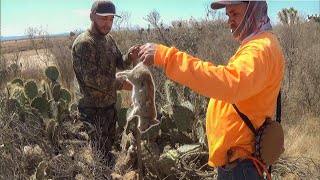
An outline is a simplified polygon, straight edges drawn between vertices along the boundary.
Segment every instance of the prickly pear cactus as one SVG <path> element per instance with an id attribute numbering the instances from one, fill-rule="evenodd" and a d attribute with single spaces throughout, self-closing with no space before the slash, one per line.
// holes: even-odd
<path id="1" fill-rule="evenodd" d="M 24 88 L 21 86 L 12 85 L 14 86 L 10 88 L 9 93 L 9 97 L 13 98 L 17 100 L 21 106 L 24 106 L 27 102 L 27 98 L 25 97 Z"/>
<path id="2" fill-rule="evenodd" d="M 37 167 L 36 172 L 36 180 L 43 180 L 45 176 L 45 171 L 47 164 L 46 166 L 46 162 L 42 161 L 42 163 L 41 161 Z"/>
<path id="3" fill-rule="evenodd" d="M 72 103 L 70 107 L 70 111 L 73 112 L 79 111 L 78 110 L 78 104 L 76 103 Z"/>
<path id="4" fill-rule="evenodd" d="M 117 98 L 116 105 L 115 106 L 117 110 L 120 110 L 121 109 L 122 99 L 121 93 L 117 92 Z"/>
<path id="5" fill-rule="evenodd" d="M 123 129 L 125 126 L 127 122 L 126 116 L 127 114 L 128 108 L 121 108 L 118 110 L 117 108 L 118 121 L 117 119 L 118 128 Z"/>
<path id="6" fill-rule="evenodd" d="M 195 111 L 194 105 L 189 101 L 183 101 L 181 104 L 181 106 L 185 107 L 189 109 L 194 113 Z"/>
<path id="7" fill-rule="evenodd" d="M 60 84 L 57 84 L 53 86 L 52 93 L 53 98 L 57 103 L 61 97 L 61 88 Z"/>
<path id="8" fill-rule="evenodd" d="M 177 151 L 178 150 L 173 149 L 171 150 L 170 150 L 161 154 L 159 160 L 158 159 L 157 164 L 159 168 L 159 170 L 163 177 L 166 177 L 170 175 L 174 174 L 175 171 L 174 170 L 177 159 L 178 161 L 179 155 Z"/>
<path id="9" fill-rule="evenodd" d="M 48 112 L 49 108 L 49 104 L 47 100 L 45 98 L 41 97 L 36 97 L 31 103 L 31 107 L 35 107 L 33 108 L 38 109 L 41 114 L 46 114 Z"/>
<path id="10" fill-rule="evenodd" d="M 39 91 L 40 95 L 48 100 L 52 98 L 51 91 L 48 83 L 44 80 L 43 79 L 40 83 L 40 86 Z"/>
<path id="11" fill-rule="evenodd" d="M 55 66 L 50 66 L 46 68 L 45 71 L 46 76 L 52 81 L 56 81 L 58 78 L 60 73 L 57 67 Z"/>
<path id="12" fill-rule="evenodd" d="M 24 91 L 26 95 L 26 97 L 27 97 L 31 100 L 33 100 L 38 94 L 38 87 L 35 81 L 31 80 L 30 80 L 26 82 L 24 86 Z"/>
<path id="13" fill-rule="evenodd" d="M 165 90 L 167 101 L 170 104 L 179 104 L 178 95 L 177 91 L 176 90 L 174 82 L 173 82 L 170 80 L 166 80 L 165 85 Z"/>
<path id="14" fill-rule="evenodd" d="M 10 112 L 20 112 L 22 108 L 20 104 L 17 99 L 11 98 L 9 98 L 7 102 L 7 108 L 9 111 Z"/>
<path id="15" fill-rule="evenodd" d="M 13 84 L 16 84 L 22 86 L 24 85 L 24 83 L 22 79 L 20 78 L 16 78 L 9 83 Z"/>
<path id="16" fill-rule="evenodd" d="M 165 118 L 163 118 L 163 120 L 161 123 L 161 129 L 165 132 L 169 131 L 167 130 L 173 127 L 171 122 L 173 122 L 180 132 L 187 131 L 187 130 L 192 128 L 192 124 L 194 120 L 194 115 L 192 111 L 188 108 L 184 106 L 176 105 L 165 105 L 162 109 L 162 113 Z"/>
<path id="17" fill-rule="evenodd" d="M 170 133 L 170 131 L 175 128 L 176 128 L 176 127 L 173 121 L 172 116 L 173 111 L 172 109 L 172 105 L 166 105 L 162 107 L 161 108 L 161 114 L 162 114 L 160 126 L 161 130 L 161 132 L 166 133 Z"/>
<path id="18" fill-rule="evenodd" d="M 67 103 L 65 104 L 69 104 L 71 101 L 71 93 L 67 90 L 63 88 L 61 88 L 60 93 L 60 99 L 64 101 L 65 102 Z"/>
<path id="19" fill-rule="evenodd" d="M 172 117 L 174 122 L 176 126 L 180 132 L 187 131 L 187 130 L 192 128 L 192 124 L 194 120 L 194 114 L 189 108 L 182 106 L 173 106 L 173 113 Z"/>
<path id="20" fill-rule="evenodd" d="M 10 64 L 8 68 L 9 70 L 10 71 L 14 73 L 14 77 L 15 76 L 19 75 L 17 74 L 21 72 L 21 66 L 20 65 L 16 63 L 11 63 L 13 64 Z"/>

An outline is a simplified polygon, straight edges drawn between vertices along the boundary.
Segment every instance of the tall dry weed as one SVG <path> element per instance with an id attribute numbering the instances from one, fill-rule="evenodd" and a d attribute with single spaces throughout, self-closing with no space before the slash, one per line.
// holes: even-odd
<path id="1" fill-rule="evenodd" d="M 53 64 L 55 64 L 59 68 L 61 76 L 61 83 L 68 89 L 72 90 L 74 80 L 75 76 L 73 69 L 73 67 L 71 51 L 70 47 L 72 46 L 72 42 L 73 38 L 68 38 L 63 41 L 54 40 L 52 44 L 53 44 L 51 49 L 50 50 L 50 51 L 54 58 L 53 59 Z"/>
<path id="2" fill-rule="evenodd" d="M 0 157 L 1 161 L 0 166 L 0 179 L 24 179 L 27 175 L 26 165 L 23 161 L 23 156 L 20 147 L 22 142 L 24 138 L 23 134 L 19 131 L 20 128 L 16 127 L 18 120 L 17 116 L 12 113 L 8 112 L 6 105 L 7 99 L 1 93 L 0 98 Z"/>
<path id="3" fill-rule="evenodd" d="M 8 65 L 8 60 L 3 56 L 5 55 L 1 54 L 0 59 L 0 89 L 4 88 L 2 87 L 6 82 L 8 79 L 8 74 L 9 74 L 7 69 Z"/>
<path id="4" fill-rule="evenodd" d="M 315 117 L 311 115 L 305 114 L 302 118 L 297 120 L 297 122 L 293 124 L 289 123 L 284 123 L 285 137 L 285 151 L 284 156 L 289 157 L 300 157 L 298 156 L 313 158 L 311 159 L 316 159 L 320 162 L 320 136 L 319 138 L 320 131 L 319 126 L 320 128 L 320 121 L 319 117 Z"/>
<path id="5" fill-rule="evenodd" d="M 26 60 L 22 67 L 21 77 L 24 79 L 35 79 L 39 81 L 39 83 L 42 79 L 46 79 L 46 77 L 44 73 L 44 67 L 40 64 L 32 62 L 32 61 L 33 60 L 29 59 L 27 60 Z"/>
<path id="6" fill-rule="evenodd" d="M 283 106 L 283 113 L 284 119 L 293 123 L 304 116 L 304 114 L 309 113 L 319 116 L 320 108 L 320 90 L 319 86 L 320 82 L 320 71 L 318 70 L 320 66 L 320 58 L 319 54 L 320 44 L 320 37 L 318 33 L 320 30 L 320 23 L 312 22 L 308 22 L 300 24 L 295 24 L 290 26 L 284 25 L 279 25 L 275 27 L 275 32 L 278 36 L 285 56 L 285 70 L 282 88 L 283 100 L 282 98 Z"/>

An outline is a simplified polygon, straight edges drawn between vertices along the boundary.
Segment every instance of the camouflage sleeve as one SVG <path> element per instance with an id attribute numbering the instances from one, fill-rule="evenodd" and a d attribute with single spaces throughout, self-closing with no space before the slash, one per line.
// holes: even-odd
<path id="1" fill-rule="evenodd" d="M 96 90 L 106 93 L 110 92 L 112 90 L 118 90 L 122 89 L 123 79 L 115 79 L 110 77 L 106 77 L 102 71 L 102 70 L 97 62 L 95 55 L 96 53 L 96 49 L 92 43 L 88 42 L 81 42 L 77 44 L 74 47 L 73 51 L 74 51 L 73 55 L 75 60 L 74 61 L 79 63 L 75 63 L 75 67 L 82 78 L 83 83 L 87 86 Z"/>
<path id="2" fill-rule="evenodd" d="M 123 70 L 128 69 L 131 64 L 132 64 L 132 60 L 129 55 L 130 52 L 125 53 L 127 54 L 122 55 L 122 54 L 113 38 L 112 37 L 110 34 L 109 37 L 111 39 L 115 46 L 117 51 L 116 65 L 118 69 Z"/>

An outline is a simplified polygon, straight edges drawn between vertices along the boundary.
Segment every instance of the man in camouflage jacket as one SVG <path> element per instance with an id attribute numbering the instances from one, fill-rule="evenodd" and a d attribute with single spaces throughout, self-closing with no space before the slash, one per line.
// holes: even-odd
<path id="1" fill-rule="evenodd" d="M 136 46 L 130 48 L 127 54 L 123 56 L 109 32 L 112 27 L 114 16 L 119 16 L 115 14 L 115 7 L 112 1 L 97 1 L 93 3 L 90 14 L 91 24 L 90 28 L 86 31 L 78 36 L 75 40 L 72 47 L 73 65 L 76 76 L 80 87 L 80 91 L 83 96 L 79 101 L 78 107 L 80 115 L 80 119 L 94 126 L 93 132 L 89 133 L 92 140 L 97 143 L 98 147 L 104 154 L 109 162 L 111 157 L 110 151 L 115 142 L 115 128 L 117 119 L 117 115 L 115 105 L 117 99 L 116 91 L 121 89 L 130 90 L 132 89 L 132 85 L 126 80 L 115 78 L 116 68 L 123 70 L 128 68 L 131 64 L 136 62 L 137 59 L 138 47 Z"/>

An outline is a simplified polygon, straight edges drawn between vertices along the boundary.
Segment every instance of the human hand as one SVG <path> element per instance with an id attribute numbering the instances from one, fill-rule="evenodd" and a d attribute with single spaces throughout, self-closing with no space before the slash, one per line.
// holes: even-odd
<path id="1" fill-rule="evenodd" d="M 151 43 L 147 43 L 145 44 L 141 46 L 140 45 L 140 49 L 139 54 L 138 54 L 141 60 L 144 64 L 148 66 L 152 66 L 154 63 L 154 58 L 157 47 L 158 49 L 159 44 Z"/>
<path id="2" fill-rule="evenodd" d="M 131 91 L 133 88 L 132 84 L 128 81 L 126 80 L 123 81 L 122 89 L 125 90 Z"/>
<path id="3" fill-rule="evenodd" d="M 132 60 L 133 62 L 134 67 L 137 63 L 139 57 L 138 55 L 140 48 L 141 45 L 134 45 L 136 46 L 131 46 L 133 47 L 129 48 L 128 53 L 128 58 Z"/>

